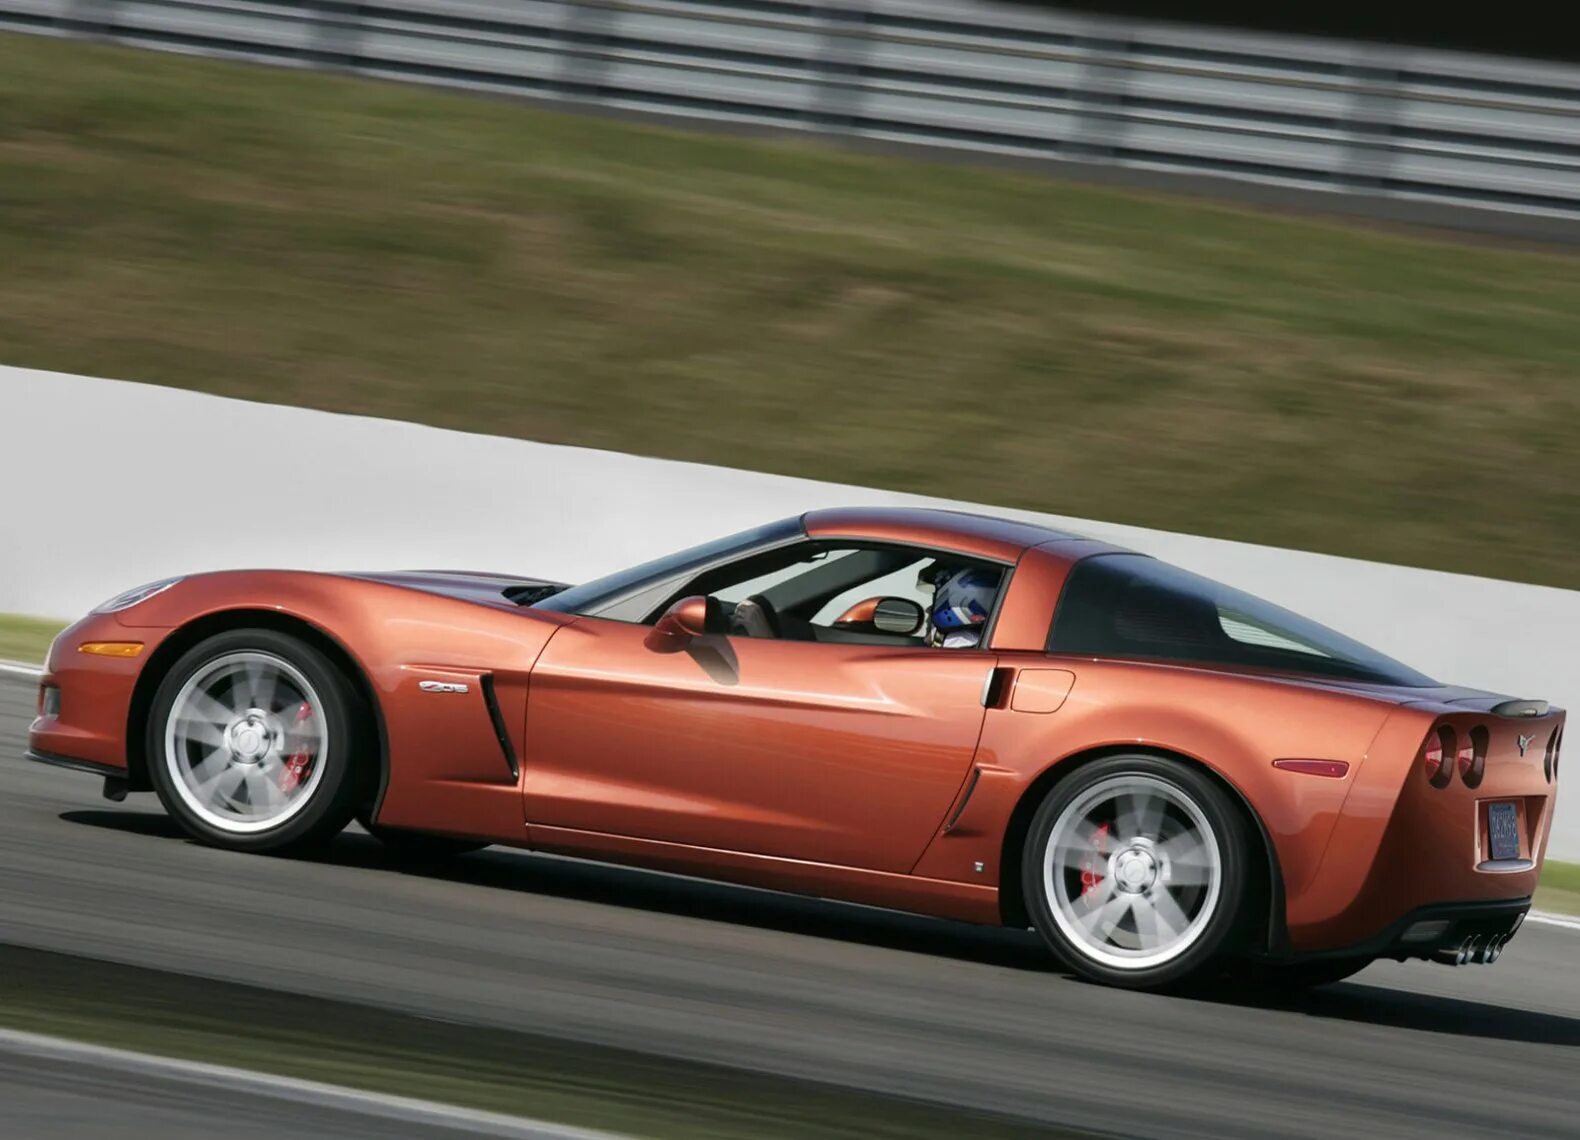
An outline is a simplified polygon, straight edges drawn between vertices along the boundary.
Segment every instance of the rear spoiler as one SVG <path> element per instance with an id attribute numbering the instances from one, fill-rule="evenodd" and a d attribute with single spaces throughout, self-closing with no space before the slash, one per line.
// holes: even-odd
<path id="1" fill-rule="evenodd" d="M 1549 703 L 1543 700 L 1513 699 L 1500 702 L 1489 710 L 1492 714 L 1508 717 L 1528 718 L 1545 716 L 1549 711 Z"/>

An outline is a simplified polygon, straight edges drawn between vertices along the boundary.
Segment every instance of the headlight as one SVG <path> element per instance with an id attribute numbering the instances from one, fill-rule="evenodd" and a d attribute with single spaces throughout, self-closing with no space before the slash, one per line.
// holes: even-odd
<path id="1" fill-rule="evenodd" d="M 106 614 L 125 610 L 144 601 L 166 590 L 181 581 L 182 577 L 174 577 L 143 585 L 117 595 L 94 609 L 93 614 Z"/>

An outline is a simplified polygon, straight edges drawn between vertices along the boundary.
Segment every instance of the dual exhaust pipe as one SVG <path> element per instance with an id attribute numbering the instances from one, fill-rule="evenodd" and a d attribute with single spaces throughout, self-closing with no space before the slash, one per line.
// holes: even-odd
<path id="1" fill-rule="evenodd" d="M 1491 964 L 1497 961 L 1505 945 L 1513 935 L 1512 931 L 1503 935 L 1483 938 L 1475 935 L 1468 937 L 1456 948 L 1446 948 L 1436 951 L 1432 956 L 1434 961 L 1447 965 L 1458 966 L 1470 964 Z"/>

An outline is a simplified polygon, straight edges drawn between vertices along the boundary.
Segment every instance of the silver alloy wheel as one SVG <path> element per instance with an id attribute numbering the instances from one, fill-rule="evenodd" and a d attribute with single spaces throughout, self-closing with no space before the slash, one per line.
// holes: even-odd
<path id="1" fill-rule="evenodd" d="M 322 702 L 303 673 L 289 661 L 268 652 L 246 651 L 226 654 L 205 663 L 190 676 L 174 698 L 164 731 L 164 759 L 173 786 L 187 807 L 208 824 L 232 834 L 251 834 L 278 826 L 306 807 L 323 777 L 329 746 Z"/>
<path id="2" fill-rule="evenodd" d="M 1096 782 L 1065 807 L 1052 827 L 1043 856 L 1043 884 L 1053 918 L 1066 938 L 1087 958 L 1116 969 L 1139 970 L 1159 966 L 1181 955 L 1202 936 L 1217 908 L 1223 879 L 1220 842 L 1202 810 L 1182 788 L 1157 776 L 1122 773 Z"/>

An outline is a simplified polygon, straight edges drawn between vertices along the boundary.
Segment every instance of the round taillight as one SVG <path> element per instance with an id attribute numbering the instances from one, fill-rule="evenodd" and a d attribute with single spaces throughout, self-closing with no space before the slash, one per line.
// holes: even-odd
<path id="1" fill-rule="evenodd" d="M 1477 726 L 1471 729 L 1465 742 L 1460 745 L 1457 754 L 1457 766 L 1462 780 L 1467 787 L 1475 788 L 1481 783 L 1484 775 L 1486 758 L 1490 741 L 1490 734 L 1484 726 Z"/>
<path id="2" fill-rule="evenodd" d="M 1427 778 L 1433 787 L 1445 787 L 1452 777 L 1453 769 L 1446 761 L 1448 757 L 1454 755 L 1457 750 L 1456 734 L 1449 727 L 1441 726 L 1429 733 L 1423 746 L 1422 761 Z"/>
<path id="3" fill-rule="evenodd" d="M 1549 739 L 1544 760 L 1544 767 L 1547 779 L 1550 783 L 1556 780 L 1558 772 L 1559 752 L 1561 746 L 1563 733 L 1562 726 L 1554 730 Z"/>

